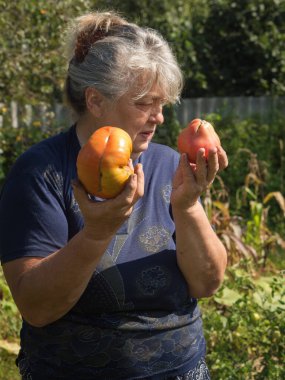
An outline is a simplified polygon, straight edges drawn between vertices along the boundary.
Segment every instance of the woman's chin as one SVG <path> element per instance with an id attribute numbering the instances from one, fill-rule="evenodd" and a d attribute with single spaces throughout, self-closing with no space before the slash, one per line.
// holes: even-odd
<path id="1" fill-rule="evenodd" d="M 144 143 L 133 146 L 133 148 L 132 152 L 131 157 L 133 160 L 139 157 L 143 152 L 147 150 L 149 146 L 149 142 L 144 142 Z"/>

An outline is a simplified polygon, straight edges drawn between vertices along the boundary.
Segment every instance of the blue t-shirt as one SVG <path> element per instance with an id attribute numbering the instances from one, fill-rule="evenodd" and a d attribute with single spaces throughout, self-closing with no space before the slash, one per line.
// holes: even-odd
<path id="1" fill-rule="evenodd" d="M 171 375 L 180 375 L 193 368 L 205 353 L 205 341 L 202 330 L 201 314 L 195 299 L 189 296 L 186 282 L 177 265 L 175 246 L 175 227 L 171 214 L 170 199 L 172 179 L 178 164 L 179 156 L 173 149 L 152 142 L 146 152 L 142 153 L 137 162 L 142 162 L 145 175 L 145 194 L 135 205 L 132 214 L 117 232 L 103 256 L 79 301 L 66 315 L 45 327 L 36 328 L 23 321 L 21 332 L 21 348 L 19 360 L 31 374 L 33 380 L 74 379 L 82 380 L 163 379 Z M 23 257 L 45 257 L 64 246 L 83 227 L 83 219 L 71 187 L 71 180 L 76 177 L 76 161 L 80 146 L 73 126 L 67 131 L 36 144 L 20 157 L 12 169 L 2 190 L 0 205 L 0 254 L 2 263 Z"/>

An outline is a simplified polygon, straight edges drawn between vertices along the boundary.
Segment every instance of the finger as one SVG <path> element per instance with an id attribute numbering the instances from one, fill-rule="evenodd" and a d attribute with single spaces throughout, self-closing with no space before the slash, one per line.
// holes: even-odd
<path id="1" fill-rule="evenodd" d="M 200 148 L 197 153 L 196 166 L 195 176 L 196 178 L 197 184 L 203 188 L 205 188 L 207 185 L 207 163 L 205 155 L 205 150 L 204 148 Z"/>
<path id="2" fill-rule="evenodd" d="M 181 185 L 182 181 L 182 168 L 180 162 L 174 174 L 172 181 L 172 188 L 175 189 L 179 187 Z M 181 157 L 180 160 L 181 162 Z"/>
<path id="3" fill-rule="evenodd" d="M 228 165 L 228 158 L 226 153 L 224 149 L 220 146 L 217 147 L 218 151 L 217 150 L 218 155 L 219 169 L 220 170 L 221 170 L 225 169 Z"/>
<path id="4" fill-rule="evenodd" d="M 137 185 L 137 174 L 131 174 L 123 190 L 117 197 L 113 198 L 113 202 L 119 207 L 123 207 L 132 205 L 136 193 Z"/>
<path id="5" fill-rule="evenodd" d="M 218 173 L 219 167 L 218 156 L 216 147 L 213 149 L 209 150 L 208 161 L 208 165 L 207 180 L 208 184 L 210 184 L 214 181 L 217 171 Z"/>
<path id="6" fill-rule="evenodd" d="M 182 154 L 181 154 L 178 166 L 174 175 L 172 182 L 172 187 L 173 189 L 177 189 L 183 182 L 183 178 L 185 177 L 185 178 L 189 176 L 189 173 L 186 171 L 188 170 L 187 166 L 189 166 L 187 155 L 184 153 Z M 192 175 L 193 177 L 193 172 Z"/>
<path id="7" fill-rule="evenodd" d="M 188 160 L 187 154 L 183 153 L 181 156 L 180 160 L 179 165 L 181 168 L 182 177 L 183 181 L 185 181 L 189 183 L 193 183 L 194 180 L 195 182 L 195 176 L 191 167 Z"/>
<path id="8" fill-rule="evenodd" d="M 134 171 L 133 162 L 131 158 L 130 158 L 128 162 L 128 165 L 132 171 Z"/>
<path id="9" fill-rule="evenodd" d="M 80 203 L 80 201 L 84 201 L 89 200 L 88 194 L 85 190 L 83 186 L 79 180 L 73 180 L 71 184 L 72 186 L 73 191 L 75 199 Z"/>
<path id="10" fill-rule="evenodd" d="M 137 164 L 134 170 L 135 174 L 137 174 L 137 189 L 136 194 L 137 192 L 137 198 L 142 197 L 144 194 L 144 176 L 143 167 L 141 163 Z"/>

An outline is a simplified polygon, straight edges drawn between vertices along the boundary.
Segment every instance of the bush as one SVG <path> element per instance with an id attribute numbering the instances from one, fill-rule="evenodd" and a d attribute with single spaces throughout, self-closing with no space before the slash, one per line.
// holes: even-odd
<path id="1" fill-rule="evenodd" d="M 262 205 L 268 194 L 279 191 L 284 198 L 285 192 L 285 138 L 284 129 L 285 117 L 280 115 L 273 116 L 271 123 L 267 123 L 260 120 L 258 116 L 242 120 L 232 114 L 222 118 L 220 114 L 211 114 L 205 116 L 208 121 L 212 122 L 221 138 L 222 144 L 227 152 L 229 159 L 229 168 L 219 174 L 225 189 L 229 196 L 228 200 L 231 213 L 249 219 L 251 214 L 250 201 L 259 201 Z M 285 202 L 282 206 L 282 199 L 281 203 L 269 201 L 270 211 L 268 208 L 268 217 L 270 226 L 284 235 L 285 231 L 284 217 L 285 213 Z M 214 184 L 214 189 L 220 185 L 217 181 Z"/>
<path id="2" fill-rule="evenodd" d="M 213 380 L 229 379 L 233 380 L 250 379 L 254 380 L 273 379 L 285 379 L 285 342 L 284 338 L 285 330 L 285 298 L 284 279 L 281 274 L 271 277 L 254 277 L 254 273 L 249 273 L 239 264 L 228 269 L 226 279 L 222 287 L 214 297 L 201 301 L 206 339 L 208 344 L 208 351 L 207 360 Z"/>
<path id="3" fill-rule="evenodd" d="M 0 189 L 11 167 L 19 156 L 30 147 L 36 143 L 60 131 L 66 127 L 60 126 L 55 123 L 50 124 L 45 126 L 39 121 L 35 121 L 29 126 L 23 126 L 18 128 L 14 128 L 9 125 L 6 125 L 0 128 Z"/>
<path id="4" fill-rule="evenodd" d="M 0 269 L 0 319 L 1 323 L 0 334 L 0 340 L 10 339 L 15 341 L 18 337 L 19 332 L 19 328 L 21 324 L 21 320 L 20 315 L 15 305 L 11 295 L 10 291 L 2 273 L 2 269 Z"/>
<path id="5" fill-rule="evenodd" d="M 19 338 L 19 334 L 21 323 L 21 317 L 13 300 L 10 291 L 6 282 L 3 276 L 2 270 L 0 267 L 0 356 L 1 360 L 0 371 L 0 379 L 13 380 L 20 379 L 17 368 L 15 362 L 15 357 L 18 345 Z M 9 349 L 12 345 L 13 350 Z"/>

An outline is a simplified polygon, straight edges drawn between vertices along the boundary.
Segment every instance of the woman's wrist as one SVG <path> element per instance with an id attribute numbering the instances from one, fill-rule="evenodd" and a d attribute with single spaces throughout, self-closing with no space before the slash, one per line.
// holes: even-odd
<path id="1" fill-rule="evenodd" d="M 81 233 L 82 237 L 87 241 L 92 242 L 98 244 L 109 244 L 113 236 L 113 235 L 108 232 L 106 233 L 97 228 L 93 228 L 93 227 L 87 225 L 86 227 L 85 225 L 81 231 Z"/>
<path id="2" fill-rule="evenodd" d="M 188 205 L 190 206 L 184 207 L 172 206 L 172 211 L 175 218 L 175 215 L 194 215 L 198 212 L 200 212 L 202 208 L 201 204 L 198 200 L 192 204 Z"/>

